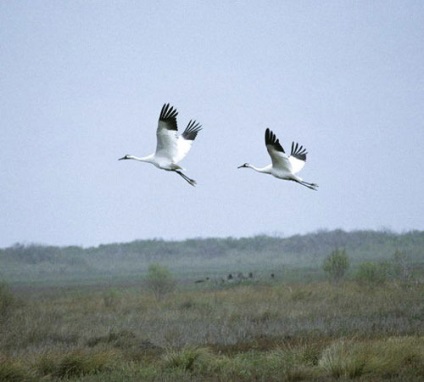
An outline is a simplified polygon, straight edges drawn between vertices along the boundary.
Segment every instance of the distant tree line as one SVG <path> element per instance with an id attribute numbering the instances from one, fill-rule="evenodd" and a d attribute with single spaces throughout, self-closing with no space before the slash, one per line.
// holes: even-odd
<path id="1" fill-rule="evenodd" d="M 372 252 L 383 257 L 394 248 L 401 248 L 403 252 L 407 252 L 414 258 L 419 259 L 424 252 L 424 231 L 413 231 L 400 234 L 387 231 L 375 231 L 369 230 L 348 232 L 341 230 L 326 231 L 322 230 L 304 235 L 296 235 L 285 238 L 262 235 L 245 238 L 207 238 L 189 239 L 181 241 L 166 241 L 161 239 L 145 240 L 138 240 L 128 243 L 103 244 L 96 247 L 85 248 L 77 246 L 70 246 L 62 247 L 34 244 L 25 245 L 19 243 L 7 248 L 0 249 L 0 258 L 4 261 L 13 261 L 33 263 L 45 261 L 53 262 L 58 261 L 68 261 L 70 257 L 81 255 L 89 257 L 143 256 L 147 259 L 156 260 L 162 258 L 181 256 L 198 256 L 208 258 L 224 257 L 234 253 L 251 252 L 255 253 L 270 252 L 280 255 L 313 255 L 323 258 L 336 248 L 343 248 L 357 258 Z"/>
<path id="2" fill-rule="evenodd" d="M 107 275 L 147 272 L 149 264 L 158 263 L 185 271 L 212 265 L 218 268 L 228 268 L 228 264 L 237 264 L 235 271 L 248 272 L 268 265 L 268 271 L 275 271 L 269 265 L 306 266 L 320 268 L 325 258 L 337 248 L 342 248 L 349 255 L 349 264 L 354 265 L 366 261 L 384 261 L 391 257 L 396 250 L 405 255 L 405 259 L 399 256 L 398 267 L 403 269 L 402 273 L 407 274 L 406 264 L 419 264 L 424 262 L 424 231 L 413 231 L 401 234 L 388 231 L 375 231 L 367 230 L 347 232 L 342 230 L 321 230 L 310 234 L 281 237 L 261 235 L 245 238 L 200 238 L 177 241 L 168 241 L 159 239 L 147 240 L 138 240 L 127 243 L 104 244 L 94 247 L 66 246 L 62 247 L 36 244 L 16 244 L 10 247 L 0 249 L 0 279 L 10 280 L 15 279 L 25 280 L 31 271 L 35 279 L 51 275 L 62 277 L 67 274 L 90 275 L 98 274 Z M 324 270 L 328 273 L 335 272 L 333 278 L 338 279 L 338 270 Z"/>

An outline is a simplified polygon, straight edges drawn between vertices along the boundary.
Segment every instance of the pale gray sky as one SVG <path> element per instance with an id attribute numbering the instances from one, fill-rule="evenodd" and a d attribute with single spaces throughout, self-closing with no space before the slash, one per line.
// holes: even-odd
<path id="1" fill-rule="evenodd" d="M 248 236 L 256 234 L 300 234 L 322 229 L 424 229 L 424 177 L 423 173 L 424 113 L 424 1 L 33 1 L 0 1 L 0 248 L 17 242 L 85 246 L 149 238 L 182 239 L 196 237 Z M 194 189 L 178 176 L 143 163 L 116 160 L 125 154 L 146 155 L 155 150 L 155 131 L 160 109 L 168 101 L 179 110 L 178 120 L 181 131 L 190 119 L 196 119 L 204 126 L 187 158 L 182 162 L 187 174 L 199 183 Z M 264 143 L 264 130 L 270 126 L 287 150 L 295 140 L 309 149 L 308 162 L 300 175 L 307 181 L 320 184 L 319 192 L 248 170 L 237 170 L 237 166 L 247 161 L 262 167 L 270 162 Z"/>

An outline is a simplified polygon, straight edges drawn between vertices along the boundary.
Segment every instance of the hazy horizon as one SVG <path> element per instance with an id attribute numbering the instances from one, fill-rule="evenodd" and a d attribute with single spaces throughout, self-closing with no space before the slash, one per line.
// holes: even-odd
<path id="1" fill-rule="evenodd" d="M 382 227 L 383 228 L 372 230 L 374 229 L 360 229 L 344 230 L 336 228 L 331 230 L 325 229 L 318 229 L 314 231 L 298 234 L 285 235 L 282 233 L 275 232 L 271 233 L 260 233 L 247 236 L 228 236 L 188 237 L 179 239 L 155 237 L 145 238 L 136 238 L 128 241 L 99 243 L 96 245 L 87 245 L 89 246 L 71 244 L 55 245 L 50 243 L 32 242 L 17 242 L 5 247 L 0 247 L 2 249 L 10 248 L 17 245 L 30 246 L 48 246 L 67 247 L 78 246 L 85 249 L 98 247 L 100 246 L 128 244 L 133 242 L 144 241 L 184 242 L 190 240 L 220 240 L 233 239 L 237 240 L 244 239 L 253 239 L 256 237 L 264 236 L 272 238 L 289 239 L 298 236 L 304 236 L 341 231 L 348 234 L 352 234 L 360 232 L 386 233 L 400 236 L 416 232 L 424 232 L 423 230 L 418 230 L 414 229 L 402 231 L 395 231 Z"/>

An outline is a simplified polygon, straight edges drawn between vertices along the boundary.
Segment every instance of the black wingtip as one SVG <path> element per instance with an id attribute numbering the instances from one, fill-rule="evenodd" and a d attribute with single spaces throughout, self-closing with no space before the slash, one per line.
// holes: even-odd
<path id="1" fill-rule="evenodd" d="M 267 128 L 265 132 L 265 144 L 273 146 L 274 149 L 283 153 L 285 153 L 284 149 L 283 148 L 279 142 L 279 140 L 273 132 L 268 128 Z"/>
<path id="2" fill-rule="evenodd" d="M 173 130 L 178 131 L 176 116 L 177 118 L 178 112 L 172 105 L 171 107 L 169 103 L 165 103 L 162 108 L 160 114 L 159 121 L 161 121 L 167 123 L 167 129 L 169 130 Z"/>
<path id="3" fill-rule="evenodd" d="M 202 127 L 199 123 L 194 120 L 190 120 L 187 126 L 182 135 L 183 138 L 187 140 L 194 140 L 196 137 L 198 133 L 202 128 Z"/>
<path id="4" fill-rule="evenodd" d="M 165 103 L 162 108 L 159 119 L 164 121 L 170 119 L 174 119 L 178 115 L 178 111 L 172 106 L 171 107 L 169 103 Z"/>
<path id="5" fill-rule="evenodd" d="M 299 145 L 298 143 L 292 142 L 291 152 L 291 156 L 292 156 L 300 160 L 302 160 L 306 162 L 307 155 L 307 151 L 306 150 L 304 147 Z"/>

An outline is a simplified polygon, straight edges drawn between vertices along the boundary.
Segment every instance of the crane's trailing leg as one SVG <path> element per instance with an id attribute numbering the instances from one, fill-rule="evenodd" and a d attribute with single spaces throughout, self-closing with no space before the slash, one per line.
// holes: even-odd
<path id="1" fill-rule="evenodd" d="M 302 181 L 296 181 L 300 184 L 310 189 L 317 191 L 318 185 L 314 183 L 309 183 Z"/>
<path id="2" fill-rule="evenodd" d="M 174 171 L 179 175 L 191 185 L 194 186 L 196 185 L 196 181 L 190 178 L 180 171 L 178 170 Z"/>

